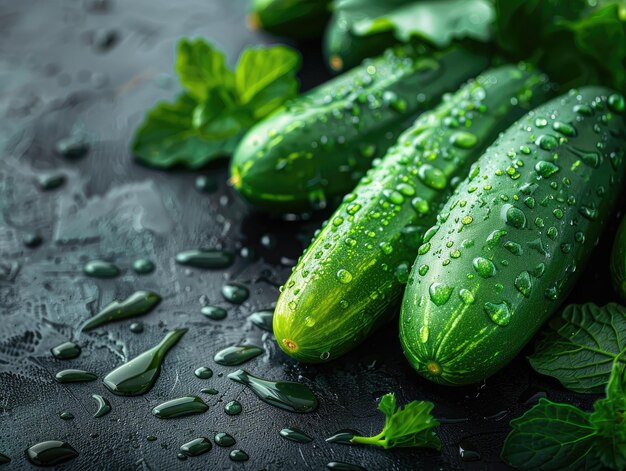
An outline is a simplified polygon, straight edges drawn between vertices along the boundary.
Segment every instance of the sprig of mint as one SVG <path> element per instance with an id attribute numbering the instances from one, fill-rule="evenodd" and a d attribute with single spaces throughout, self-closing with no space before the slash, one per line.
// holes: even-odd
<path id="1" fill-rule="evenodd" d="M 185 90 L 174 102 L 161 102 L 148 112 L 143 122 L 136 131 L 132 145 L 133 155 L 141 162 L 150 166 L 164 168 L 180 165 L 192 168 L 198 168 L 215 158 L 231 154 L 244 133 L 257 122 L 271 113 L 297 94 L 298 82 L 295 75 L 300 65 L 300 54 L 288 46 L 253 47 L 243 51 L 234 70 L 228 69 L 224 54 L 202 39 L 183 39 L 179 42 L 176 63 L 176 71 Z"/>
<path id="2" fill-rule="evenodd" d="M 544 331 L 543 336 L 536 346 L 535 353 L 528 358 L 534 369 L 542 374 L 554 377 L 570 390 L 585 393 L 602 392 L 609 380 L 613 363 L 626 347 L 626 308 L 612 302 L 602 307 L 589 303 L 581 305 L 568 305 L 560 315 L 552 319 Z M 621 356 L 621 361 L 626 364 L 626 356 Z"/>
<path id="3" fill-rule="evenodd" d="M 626 365 L 618 360 L 612 363 L 612 369 L 609 382 L 606 388 L 606 397 L 595 401 L 592 412 L 587 412 L 568 404 L 562 404 L 543 399 L 522 416 L 511 421 L 512 430 L 506 438 L 501 455 L 503 460 L 519 470 L 557 470 L 564 469 L 573 470 L 624 469 L 626 465 Z"/>
<path id="4" fill-rule="evenodd" d="M 380 433 L 372 437 L 352 436 L 350 443 L 380 446 L 386 449 L 397 447 L 429 447 L 437 450 L 441 449 L 441 442 L 432 429 L 440 424 L 432 417 L 431 412 L 434 407 L 432 403 L 425 401 L 413 401 L 401 408 L 397 406 L 394 393 L 388 393 L 381 398 L 378 409 L 386 415 L 385 425 Z"/>

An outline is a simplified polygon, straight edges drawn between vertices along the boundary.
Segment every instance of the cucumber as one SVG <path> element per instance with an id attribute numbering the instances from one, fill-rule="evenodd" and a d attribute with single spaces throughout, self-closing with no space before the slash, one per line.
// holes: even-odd
<path id="1" fill-rule="evenodd" d="M 254 28 L 260 28 L 266 31 L 278 35 L 298 39 L 320 37 L 330 16 L 330 0 L 253 0 L 249 21 L 250 25 Z"/>
<path id="2" fill-rule="evenodd" d="M 612 284 L 615 291 L 622 300 L 626 301 L 626 217 L 624 217 L 619 226 L 612 248 L 610 263 L 610 268 Z"/>
<path id="3" fill-rule="evenodd" d="M 290 212 L 321 208 L 351 190 L 376 157 L 380 157 L 419 112 L 427 108 L 445 92 L 455 89 L 459 84 L 483 70 L 487 63 L 486 56 L 458 48 L 425 57 L 423 47 L 407 45 L 389 50 L 377 59 L 365 61 L 361 66 L 334 79 L 289 103 L 286 107 L 254 126 L 244 137 L 236 150 L 231 163 L 231 183 L 245 198 L 258 207 L 277 212 Z"/>
<path id="4" fill-rule="evenodd" d="M 365 338 L 379 325 L 398 311 L 387 309 L 399 300 L 425 230 L 434 223 L 438 207 L 450 196 L 454 183 L 467 174 L 469 167 L 501 131 L 546 97 L 549 87 L 543 75 L 519 66 L 504 66 L 490 71 L 471 81 L 433 110 L 423 115 L 401 135 L 396 144 L 366 175 L 353 192 L 349 194 L 303 255 L 283 289 L 275 309 L 273 330 L 280 347 L 288 354 L 302 361 L 317 362 L 333 359 L 348 351 Z"/>
<path id="5" fill-rule="evenodd" d="M 379 55 L 386 49 L 399 42 L 392 31 L 382 31 L 378 33 L 361 36 L 355 35 L 352 31 L 352 24 L 347 15 L 337 11 L 331 18 L 324 33 L 323 50 L 325 60 L 328 67 L 336 73 L 348 70 L 360 64 L 365 58 Z"/>
<path id="6" fill-rule="evenodd" d="M 406 357 L 419 374 L 437 383 L 457 385 L 480 381 L 498 371 L 516 355 L 567 296 L 585 265 L 616 202 L 624 177 L 623 151 L 626 132 L 623 98 L 602 87 L 586 87 L 553 100 L 529 113 L 511 127 L 481 156 L 439 214 L 438 223 L 427 232 L 407 284 L 400 315 L 400 338 Z"/>

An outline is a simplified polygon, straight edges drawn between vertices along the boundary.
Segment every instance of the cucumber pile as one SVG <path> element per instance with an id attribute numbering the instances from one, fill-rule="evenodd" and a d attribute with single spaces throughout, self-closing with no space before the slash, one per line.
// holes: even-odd
<path id="1" fill-rule="evenodd" d="M 408 361 L 420 375 L 438 384 L 457 385 L 479 382 L 508 364 L 566 299 L 591 256 L 609 219 L 616 216 L 626 169 L 626 106 L 621 93 L 626 85 L 620 41 L 626 32 L 623 10 L 614 2 L 537 2 L 448 2 L 449 8 L 414 0 L 395 0 L 386 4 L 365 0 L 339 0 L 315 3 L 308 0 L 255 0 L 254 16 L 267 30 L 297 38 L 326 23 L 324 42 L 326 59 L 334 71 L 352 69 L 298 97 L 252 127 L 240 141 L 231 163 L 231 184 L 252 206 L 271 213 L 299 213 L 331 208 L 336 210 L 322 225 L 281 289 L 272 321 L 277 344 L 288 355 L 302 362 L 317 363 L 338 359 L 399 313 L 399 339 Z M 611 270 L 615 290 L 626 300 L 626 225 L 623 221 L 614 245 Z M 465 9 L 484 12 L 481 27 L 462 15 Z M 615 55 L 604 53 L 609 37 L 618 38 Z M 422 16 L 439 12 L 431 25 Z M 528 26 L 535 25 L 533 41 L 528 41 Z M 493 47 L 477 47 L 481 37 Z M 496 14 L 494 24 L 484 18 Z"/>

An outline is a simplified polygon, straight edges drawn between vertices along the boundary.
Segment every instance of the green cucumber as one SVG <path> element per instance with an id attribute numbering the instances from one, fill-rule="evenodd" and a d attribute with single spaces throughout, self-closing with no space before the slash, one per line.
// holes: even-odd
<path id="1" fill-rule="evenodd" d="M 457 386 L 480 381 L 498 371 L 516 355 L 567 296 L 585 265 L 616 203 L 624 177 L 624 149 L 626 130 L 623 98 L 602 87 L 586 87 L 555 99 L 529 113 L 511 127 L 481 156 L 439 214 L 437 224 L 427 232 L 412 270 L 402 304 L 400 323 L 400 338 L 406 357 L 418 373 L 435 382 Z"/>
<path id="2" fill-rule="evenodd" d="M 242 195 L 256 206 L 275 212 L 289 212 L 323 208 L 329 201 L 340 197 L 352 189 L 376 157 L 380 157 L 417 114 L 438 100 L 443 93 L 455 89 L 459 84 L 483 70 L 487 63 L 486 56 L 458 48 L 425 57 L 423 47 L 406 45 L 385 52 L 381 57 L 366 61 L 360 66 L 303 95 L 252 128 L 244 137 L 236 150 L 231 163 L 231 183 Z"/>
<path id="3" fill-rule="evenodd" d="M 397 312 L 388 308 L 399 300 L 425 230 L 435 222 L 438 209 L 451 194 L 455 183 L 467 175 L 470 166 L 499 133 L 533 106 L 546 98 L 550 87 L 543 75 L 520 66 L 504 66 L 485 73 L 445 99 L 437 108 L 423 115 L 401 135 L 396 144 L 366 175 L 329 220 L 299 261 L 281 293 L 274 313 L 273 330 L 280 347 L 291 356 L 306 362 L 318 362 L 337 358 L 363 340 L 379 325 Z"/>
<path id="4" fill-rule="evenodd" d="M 358 36 L 352 32 L 352 24 L 347 15 L 337 11 L 331 18 L 326 28 L 324 35 L 323 47 L 324 57 L 328 67 L 336 73 L 348 70 L 360 64 L 365 58 L 379 55 L 386 49 L 399 42 L 392 31 L 384 31 L 363 36 Z"/>
<path id="5" fill-rule="evenodd" d="M 251 13 L 249 19 L 250 25 L 255 28 L 260 28 L 266 31 L 277 35 L 299 39 L 318 37 L 322 34 L 330 15 L 330 0 L 253 0 Z"/>
<path id="6" fill-rule="evenodd" d="M 613 244 L 610 262 L 610 268 L 612 284 L 615 291 L 620 297 L 622 300 L 626 301 L 626 217 L 624 217 L 620 224 Z"/>

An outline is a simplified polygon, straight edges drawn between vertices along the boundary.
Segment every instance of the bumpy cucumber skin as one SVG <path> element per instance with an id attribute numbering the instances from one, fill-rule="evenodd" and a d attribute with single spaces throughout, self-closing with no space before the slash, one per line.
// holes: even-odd
<path id="1" fill-rule="evenodd" d="M 482 155 L 441 211 L 437 225 L 424 238 L 424 243 L 416 260 L 404 296 L 400 319 L 400 338 L 406 357 L 419 374 L 435 382 L 451 385 L 474 383 L 494 374 L 514 357 L 566 297 L 586 263 L 615 204 L 624 178 L 623 148 L 626 131 L 622 99 L 603 87 L 587 87 L 556 99 L 532 111 L 511 127 Z M 567 124 L 575 128 L 575 137 L 568 131 Z"/>
<path id="2" fill-rule="evenodd" d="M 358 65 L 367 57 L 373 57 L 379 55 L 386 49 L 398 43 L 392 31 L 384 31 L 379 33 L 362 36 L 357 36 L 351 32 L 352 25 L 343 13 L 339 12 L 332 16 L 326 28 L 324 35 L 323 50 L 326 63 L 330 70 L 337 73 L 350 69 Z"/>
<path id="3" fill-rule="evenodd" d="M 619 227 L 613 244 L 610 263 L 610 269 L 613 288 L 622 300 L 626 301 L 626 217 L 624 217 L 621 222 Z"/>
<path id="4" fill-rule="evenodd" d="M 486 56 L 458 48 L 424 57 L 424 48 L 407 45 L 386 51 L 381 57 L 366 61 L 361 66 L 338 77 L 295 100 L 251 129 L 244 137 L 236 150 L 231 163 L 231 181 L 234 187 L 255 206 L 274 212 L 295 212 L 321 208 L 351 190 L 376 157 L 380 157 L 418 113 L 426 109 L 444 93 L 457 88 L 459 84 L 482 71 L 487 64 Z"/>
<path id="5" fill-rule="evenodd" d="M 257 26 L 268 32 L 278 35 L 298 39 L 320 37 L 330 16 L 330 0 L 253 0 L 250 20 L 253 26 Z"/>
<path id="6" fill-rule="evenodd" d="M 305 362 L 319 362 L 334 359 L 351 349 L 369 335 L 378 325 L 394 316 L 397 311 L 389 309 L 400 298 L 425 230 L 435 222 L 437 211 L 452 192 L 455 181 L 466 176 L 470 166 L 501 131 L 535 105 L 545 100 L 550 89 L 544 76 L 520 66 L 504 66 L 485 73 L 445 99 L 437 108 L 424 114 L 404 132 L 382 160 L 378 161 L 328 221 L 302 257 L 283 289 L 275 309 L 273 330 L 280 347 L 291 356 Z"/>

